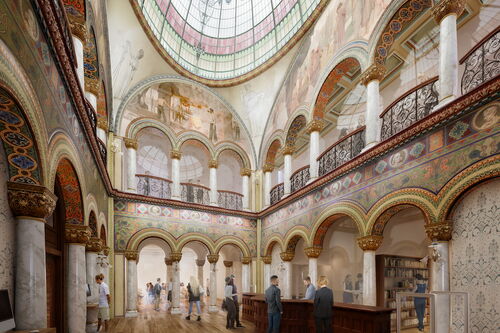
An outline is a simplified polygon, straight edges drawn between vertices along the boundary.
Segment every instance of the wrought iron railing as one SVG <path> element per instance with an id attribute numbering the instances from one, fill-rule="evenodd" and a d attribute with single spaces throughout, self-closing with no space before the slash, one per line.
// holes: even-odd
<path id="1" fill-rule="evenodd" d="M 86 109 L 91 125 L 94 135 L 95 134 L 97 129 L 97 116 L 95 111 L 91 104 L 87 101 Z"/>
<path id="2" fill-rule="evenodd" d="M 197 203 L 206 205 L 210 205 L 210 189 L 204 186 L 196 184 L 186 183 L 181 183 L 181 200 L 187 202 Z"/>
<path id="3" fill-rule="evenodd" d="M 219 207 L 222 207 L 228 209 L 238 210 L 242 210 L 243 208 L 243 196 L 242 194 L 230 191 L 222 190 L 218 190 L 218 203 Z"/>
<path id="4" fill-rule="evenodd" d="M 497 28 L 493 33 L 489 35 L 484 39 L 463 58 L 460 62 L 461 64 L 465 64 L 465 67 L 461 82 L 462 94 L 465 94 L 475 88 L 500 74 L 500 28 Z"/>
<path id="5" fill-rule="evenodd" d="M 419 85 L 403 95 L 403 96 L 391 104 L 380 116 L 382 118 L 381 135 L 381 139 L 384 140 L 398 133 L 428 115 L 438 103 L 439 99 L 436 87 L 437 77 L 436 77 Z"/>
<path id="6" fill-rule="evenodd" d="M 365 146 L 365 126 L 364 126 L 357 129 L 351 133 L 345 136 L 332 145 L 318 158 L 319 166 L 319 176 L 322 176 L 330 172 L 336 168 L 347 162 L 359 154 Z"/>
<path id="7" fill-rule="evenodd" d="M 298 170 L 294 173 L 292 175 L 290 178 L 291 184 L 291 191 L 292 193 L 302 188 L 306 185 L 310 178 L 309 167 L 309 165 L 306 166 Z"/>
<path id="8" fill-rule="evenodd" d="M 107 149 L 105 144 L 101 139 L 97 138 L 96 138 L 98 146 L 99 151 L 102 159 L 105 165 L 106 165 L 107 159 Z"/>
<path id="9" fill-rule="evenodd" d="M 279 201 L 283 197 L 284 193 L 284 183 L 280 183 L 272 188 L 270 192 L 270 204 L 272 205 Z"/>
<path id="10" fill-rule="evenodd" d="M 167 199 L 171 199 L 171 187 L 172 181 L 170 180 L 154 176 L 141 174 L 136 174 L 137 186 L 137 193 L 143 195 L 160 198 Z"/>

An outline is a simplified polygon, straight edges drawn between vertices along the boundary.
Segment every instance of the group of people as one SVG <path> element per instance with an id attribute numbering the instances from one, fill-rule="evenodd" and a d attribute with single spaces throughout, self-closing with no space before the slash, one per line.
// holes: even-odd
<path id="1" fill-rule="evenodd" d="M 234 280 L 235 276 L 231 275 L 225 278 L 224 298 L 222 308 L 227 311 L 226 322 L 226 329 L 232 329 L 245 327 L 240 323 L 239 312 L 239 305 L 237 291 L 237 287 Z"/>
<path id="2" fill-rule="evenodd" d="M 160 304 L 163 290 L 167 296 L 168 303 L 172 301 L 172 281 L 169 282 L 168 285 L 165 283 L 161 283 L 161 279 L 159 278 L 154 286 L 150 281 L 146 285 L 146 291 L 147 295 L 145 299 L 145 304 L 154 304 L 154 310 L 159 312 L 160 308 Z"/>

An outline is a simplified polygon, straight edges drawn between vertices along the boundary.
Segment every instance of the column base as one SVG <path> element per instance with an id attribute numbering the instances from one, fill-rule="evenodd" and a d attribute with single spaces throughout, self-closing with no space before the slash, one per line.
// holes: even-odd
<path id="1" fill-rule="evenodd" d="M 129 318 L 132 317 L 136 317 L 138 316 L 138 312 L 135 310 L 127 310 L 126 314 L 125 312 L 125 317 Z"/>
<path id="2" fill-rule="evenodd" d="M 97 331 L 97 322 L 93 323 L 87 323 L 86 326 L 86 331 L 84 332 L 89 333 L 96 333 Z"/>
<path id="3" fill-rule="evenodd" d="M 181 311 L 179 307 L 172 307 L 171 314 L 181 314 Z"/>
<path id="4" fill-rule="evenodd" d="M 210 305 L 208 309 L 208 311 L 212 313 L 217 312 L 219 311 L 219 307 L 216 305 Z"/>

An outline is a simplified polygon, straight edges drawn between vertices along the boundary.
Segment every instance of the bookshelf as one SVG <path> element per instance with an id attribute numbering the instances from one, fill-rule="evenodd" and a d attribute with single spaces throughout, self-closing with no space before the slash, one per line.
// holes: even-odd
<path id="1" fill-rule="evenodd" d="M 412 292 L 414 288 L 416 279 L 416 274 L 420 274 L 428 281 L 430 281 L 430 271 L 428 266 L 424 263 L 420 262 L 421 258 L 387 255 L 376 255 L 376 274 L 377 296 L 377 305 L 385 307 L 394 308 L 394 310 L 391 314 L 391 331 L 396 331 L 396 293 L 401 292 Z M 402 308 L 401 312 L 402 322 L 402 329 L 417 327 L 418 322 L 414 305 L 413 299 L 410 297 L 402 300 Z M 426 326 L 429 322 L 428 309 L 424 319 L 424 323 Z"/>

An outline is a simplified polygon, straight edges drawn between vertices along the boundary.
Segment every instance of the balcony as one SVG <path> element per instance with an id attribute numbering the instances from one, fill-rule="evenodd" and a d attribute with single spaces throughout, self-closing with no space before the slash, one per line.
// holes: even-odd
<path id="1" fill-rule="evenodd" d="M 102 159 L 105 165 L 106 165 L 107 161 L 107 150 L 106 146 L 104 142 L 98 138 L 96 138 L 98 146 L 99 151 Z"/>
<path id="2" fill-rule="evenodd" d="M 310 178 L 309 167 L 309 165 L 308 165 L 301 168 L 291 175 L 290 179 L 291 183 L 291 193 L 292 193 L 304 187 L 308 182 Z"/>
<path id="3" fill-rule="evenodd" d="M 235 192 L 223 190 L 218 190 L 218 206 L 223 208 L 235 210 L 242 210 L 243 208 L 243 195 Z"/>
<path id="4" fill-rule="evenodd" d="M 210 205 L 210 188 L 198 184 L 186 183 L 181 183 L 181 201 L 201 204 L 206 205 Z"/>
<path id="5" fill-rule="evenodd" d="M 170 180 L 154 176 L 141 174 L 136 174 L 137 184 L 137 193 L 143 195 L 148 196 L 165 199 L 171 199 L 171 185 L 172 181 Z"/>

